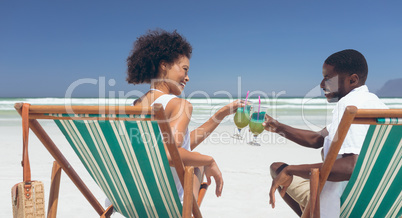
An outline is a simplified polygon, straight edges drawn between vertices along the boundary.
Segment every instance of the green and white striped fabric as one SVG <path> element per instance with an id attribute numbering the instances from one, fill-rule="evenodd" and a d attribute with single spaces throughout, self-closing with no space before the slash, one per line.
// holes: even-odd
<path id="1" fill-rule="evenodd" d="M 113 204 L 115 209 L 126 217 L 181 217 L 182 207 L 172 175 L 163 144 L 159 127 L 156 121 L 88 120 L 54 120 L 90 174 Z M 55 116 L 72 116 L 67 114 L 51 114 Z M 102 117 L 108 116 L 116 118 L 116 115 L 95 115 Z M 73 116 L 89 117 L 89 115 L 82 114 Z M 130 117 L 145 117 L 138 115 L 130 115 Z"/>
<path id="2" fill-rule="evenodd" d="M 380 124 L 402 124 L 402 119 L 398 118 L 377 118 L 377 123 Z"/>
<path id="3" fill-rule="evenodd" d="M 369 129 L 353 173 L 341 198 L 341 217 L 401 217 L 402 213 L 402 174 L 401 170 L 402 162 L 402 126 L 392 125 L 371 125 Z"/>

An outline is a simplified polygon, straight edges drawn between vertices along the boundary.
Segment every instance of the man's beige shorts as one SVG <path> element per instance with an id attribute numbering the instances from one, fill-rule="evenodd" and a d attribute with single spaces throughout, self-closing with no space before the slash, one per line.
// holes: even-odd
<path id="1" fill-rule="evenodd" d="M 292 197 L 295 201 L 299 203 L 299 205 L 303 208 L 305 208 L 309 200 L 310 194 L 310 184 L 309 180 L 297 176 L 293 176 L 293 180 L 286 192 L 288 195 Z"/>

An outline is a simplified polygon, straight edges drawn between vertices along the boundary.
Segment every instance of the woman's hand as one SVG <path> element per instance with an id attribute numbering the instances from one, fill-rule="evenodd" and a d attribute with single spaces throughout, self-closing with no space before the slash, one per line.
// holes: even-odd
<path id="1" fill-rule="evenodd" d="M 222 174 L 217 165 L 215 161 L 213 161 L 210 165 L 204 166 L 204 170 L 208 185 L 212 184 L 211 183 L 211 177 L 213 177 L 215 181 L 216 187 L 216 196 L 219 197 L 220 197 L 222 192 L 223 186 L 223 179 Z"/>

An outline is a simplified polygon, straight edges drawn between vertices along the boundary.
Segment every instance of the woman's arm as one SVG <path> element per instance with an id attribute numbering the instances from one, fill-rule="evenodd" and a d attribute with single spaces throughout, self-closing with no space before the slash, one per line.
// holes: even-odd
<path id="1" fill-rule="evenodd" d="M 215 181 L 216 185 L 216 194 L 219 198 L 221 195 L 223 187 L 223 180 L 221 172 L 218 167 L 215 161 L 211 156 L 203 155 L 197 152 L 192 152 L 182 148 L 183 141 L 189 124 L 192 112 L 192 105 L 188 101 L 181 99 L 176 98 L 171 100 L 168 104 L 165 111 L 167 117 L 173 133 L 175 141 L 177 144 L 179 153 L 183 162 L 185 166 L 193 166 L 198 167 L 203 166 L 205 174 L 208 184 L 212 183 L 211 182 L 211 177 L 213 177 Z M 170 155 L 168 155 L 168 159 L 170 164 L 172 165 Z"/>
<path id="2" fill-rule="evenodd" d="M 220 109 L 209 119 L 203 124 L 199 127 L 191 132 L 190 135 L 191 146 L 191 150 L 195 149 L 199 144 L 211 134 L 226 116 L 235 113 L 238 107 L 242 107 L 245 105 L 239 100 L 237 100 L 225 106 Z"/>
<path id="3" fill-rule="evenodd" d="M 203 166 L 208 185 L 212 184 L 211 183 L 211 177 L 213 177 L 215 181 L 216 187 L 216 188 L 215 192 L 217 197 L 221 196 L 221 195 L 223 188 L 223 179 L 222 174 L 217 164 L 213 158 L 211 156 L 203 155 L 197 152 L 191 152 L 183 148 L 179 148 L 179 153 L 184 164 L 184 165 L 197 166 Z"/>
<path id="4" fill-rule="evenodd" d="M 191 103 L 186 100 L 178 98 L 173 98 L 175 99 L 170 100 L 165 109 L 165 113 L 172 131 L 174 138 L 175 141 L 178 147 L 181 147 L 184 141 L 186 133 L 187 133 L 188 127 L 192 114 L 193 107 L 192 107 Z"/>

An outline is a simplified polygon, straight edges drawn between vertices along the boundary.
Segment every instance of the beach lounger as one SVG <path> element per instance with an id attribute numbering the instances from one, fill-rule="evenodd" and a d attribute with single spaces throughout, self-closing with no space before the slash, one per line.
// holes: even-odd
<path id="1" fill-rule="evenodd" d="M 402 163 L 402 110 L 398 109 L 358 109 L 353 106 L 349 106 L 345 111 L 335 136 L 339 140 L 333 142 L 331 146 L 328 154 L 320 170 L 316 169 L 312 170 L 310 182 L 311 194 L 309 205 L 304 212 L 302 217 L 319 217 L 319 194 L 326 181 L 350 126 L 356 124 L 370 124 L 370 126 L 353 172 L 351 177 L 341 197 L 341 212 L 340 217 L 402 217 L 402 173 L 401 169 Z"/>
<path id="2" fill-rule="evenodd" d="M 53 170 L 48 213 L 49 217 L 55 216 L 60 178 L 60 168 L 66 173 L 101 217 L 109 217 L 114 209 L 127 217 L 197 217 L 201 217 L 199 207 L 207 187 L 203 183 L 198 200 L 193 197 L 193 185 L 194 167 L 184 166 L 179 154 L 170 128 L 161 105 L 147 108 L 129 106 L 125 107 L 113 106 L 71 106 L 29 105 L 29 126 L 54 158 L 55 162 Z M 89 173 L 111 202 L 112 206 L 105 210 L 92 194 L 41 126 L 36 119 L 51 119 L 55 121 Z M 168 161 L 165 146 L 167 148 L 184 190 L 183 205 L 179 198 Z M 23 103 L 16 103 L 15 108 L 21 115 Z"/>

